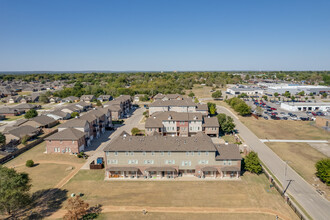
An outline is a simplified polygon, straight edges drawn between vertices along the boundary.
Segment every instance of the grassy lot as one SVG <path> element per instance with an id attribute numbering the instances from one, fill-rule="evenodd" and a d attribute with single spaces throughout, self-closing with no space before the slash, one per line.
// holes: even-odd
<path id="1" fill-rule="evenodd" d="M 9 121 L 13 121 L 24 117 L 24 114 L 17 116 L 5 116 L 7 117 L 3 120 Z"/>
<path id="2" fill-rule="evenodd" d="M 91 205 L 100 204 L 105 205 L 123 206 L 127 205 L 134 206 L 171 207 L 212 207 L 235 208 L 268 208 L 282 213 L 292 219 L 297 218 L 291 210 L 284 202 L 275 189 L 269 189 L 269 183 L 264 175 L 258 176 L 247 173 L 243 176 L 241 181 L 145 181 L 104 181 L 104 170 L 82 170 L 63 187 L 71 193 L 76 193 L 81 192 L 85 194 L 84 199 Z"/>
<path id="3" fill-rule="evenodd" d="M 29 95 L 33 92 L 29 91 L 25 91 L 23 92 L 18 92 L 18 95 L 23 95 L 21 96 L 28 95 Z"/>
<path id="4" fill-rule="evenodd" d="M 24 172 L 28 173 L 32 181 L 32 185 L 31 192 L 35 192 L 39 190 L 52 188 L 61 180 L 71 172 L 73 167 L 69 165 L 61 164 L 55 164 L 49 163 L 51 164 L 40 164 L 34 167 L 30 168 L 26 167 L 25 165 L 17 167 L 15 167 L 16 170 L 20 172 Z"/>
<path id="5" fill-rule="evenodd" d="M 199 214 L 194 214 L 186 213 L 188 214 L 176 213 L 148 213 L 145 215 L 141 212 L 116 212 L 112 213 L 101 213 L 97 219 L 103 220 L 110 219 L 124 219 L 128 220 L 141 219 L 176 219 L 181 219 L 179 220 L 186 219 L 195 220 L 206 219 L 211 220 L 226 219 L 239 220 L 237 219 L 252 220 L 258 219 L 269 220 L 274 219 L 274 216 L 262 214 L 205 214 L 207 213 Z"/>
<path id="6" fill-rule="evenodd" d="M 26 161 L 30 159 L 34 160 L 35 162 L 40 161 L 58 161 L 64 163 L 64 162 L 73 163 L 84 163 L 85 161 L 86 160 L 82 159 L 76 157 L 72 155 L 64 154 L 45 154 L 45 142 L 43 142 L 28 151 L 27 151 L 17 157 L 5 164 L 5 166 L 11 167 L 16 166 L 23 164 L 25 164 Z"/>
<path id="7" fill-rule="evenodd" d="M 225 135 L 220 137 L 222 138 L 222 139 L 230 144 L 234 144 L 236 142 L 235 137 L 236 136 L 230 135 Z"/>
<path id="8" fill-rule="evenodd" d="M 186 92 L 187 96 L 191 91 L 195 94 L 195 97 L 202 98 L 210 98 L 212 93 L 210 92 L 212 89 L 212 87 L 205 86 L 195 85 L 192 90 L 187 90 Z"/>
<path id="9" fill-rule="evenodd" d="M 330 188 L 323 183 L 318 180 L 315 176 L 316 169 L 315 168 L 315 164 L 318 160 L 327 157 L 315 149 L 311 147 L 306 143 L 266 143 L 274 152 L 284 160 L 288 160 L 290 166 L 308 182 L 311 184 L 318 184 L 318 188 L 326 192 L 326 198 L 330 201 Z"/>

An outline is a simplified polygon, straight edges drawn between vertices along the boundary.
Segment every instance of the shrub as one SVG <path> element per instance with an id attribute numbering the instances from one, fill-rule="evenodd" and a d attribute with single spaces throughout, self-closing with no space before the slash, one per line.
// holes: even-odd
<path id="1" fill-rule="evenodd" d="M 215 91 L 217 92 L 212 93 L 212 98 L 217 99 L 221 97 L 222 96 L 222 92 L 219 90 Z"/>
<path id="2" fill-rule="evenodd" d="M 34 165 L 34 161 L 32 160 L 27 160 L 26 163 L 26 167 L 33 167 Z"/>
<path id="3" fill-rule="evenodd" d="M 260 162 L 260 160 L 257 153 L 253 151 L 251 151 L 245 158 L 244 160 L 245 170 L 249 171 L 249 172 L 258 174 L 262 173 L 262 168 Z"/>
<path id="4" fill-rule="evenodd" d="M 317 172 L 316 171 L 316 176 L 319 177 L 320 180 L 325 183 L 329 186 L 330 184 L 330 159 L 326 158 L 328 159 L 323 159 L 317 162 L 315 165 Z"/>
<path id="5" fill-rule="evenodd" d="M 25 113 L 24 117 L 27 119 L 28 119 L 38 116 L 38 112 L 34 109 L 31 109 Z"/>
<path id="6" fill-rule="evenodd" d="M 28 140 L 29 140 L 30 137 L 26 135 L 21 139 L 21 143 L 24 145 L 26 145 Z"/>
<path id="7" fill-rule="evenodd" d="M 225 101 L 237 112 L 241 115 L 243 116 L 250 115 L 251 113 L 251 108 L 242 100 L 236 97 L 228 99 Z"/>
<path id="8" fill-rule="evenodd" d="M 72 118 L 78 117 L 79 115 L 79 113 L 77 112 L 72 112 L 71 115 Z"/>
<path id="9" fill-rule="evenodd" d="M 135 136 L 141 132 L 141 130 L 135 127 L 133 128 L 132 128 L 131 132 L 133 136 Z"/>

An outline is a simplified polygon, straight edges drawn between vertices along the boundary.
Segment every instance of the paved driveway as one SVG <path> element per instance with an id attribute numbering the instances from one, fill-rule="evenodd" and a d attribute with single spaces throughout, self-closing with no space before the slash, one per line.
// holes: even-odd
<path id="1" fill-rule="evenodd" d="M 137 110 L 133 112 L 132 116 L 126 120 L 124 124 L 120 127 L 117 128 L 114 132 L 110 131 L 106 131 L 99 139 L 95 140 L 92 142 L 92 146 L 87 149 L 87 153 L 89 157 L 87 161 L 82 167 L 81 169 L 89 169 L 89 164 L 98 157 L 104 157 L 104 153 L 103 150 L 113 139 L 117 137 L 124 131 L 130 133 L 133 127 L 137 127 L 139 123 L 143 116 L 143 112 L 145 111 L 145 108 L 138 108 Z"/>
<path id="2" fill-rule="evenodd" d="M 287 174 L 285 178 L 285 162 L 272 151 L 269 147 L 259 140 L 259 138 L 244 125 L 227 109 L 221 106 L 217 106 L 217 111 L 220 113 L 225 113 L 229 115 L 233 116 L 235 123 L 240 135 L 243 139 L 251 148 L 253 150 L 258 153 L 259 157 L 263 162 L 271 171 L 281 183 L 283 186 L 287 186 L 288 182 L 287 180 L 293 180 L 290 185 L 287 192 L 295 198 L 298 202 L 310 215 L 314 219 L 318 219 L 323 220 L 330 219 L 330 202 L 318 194 L 315 189 L 290 167 L 287 167 Z"/>

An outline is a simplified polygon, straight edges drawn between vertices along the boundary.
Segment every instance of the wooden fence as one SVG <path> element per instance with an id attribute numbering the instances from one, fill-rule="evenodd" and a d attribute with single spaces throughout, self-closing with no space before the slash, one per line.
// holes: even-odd
<path id="1" fill-rule="evenodd" d="M 29 144 L 28 144 L 22 148 L 0 159 L 0 164 L 3 164 L 13 159 L 19 155 L 32 148 L 41 143 L 47 137 L 57 132 L 57 129 L 54 130 L 48 133 L 36 140 Z"/>
<path id="2" fill-rule="evenodd" d="M 285 200 L 286 202 L 292 209 L 297 215 L 299 219 L 303 220 L 307 220 L 309 219 L 298 206 L 298 205 L 285 194 L 283 189 L 277 181 L 275 181 L 273 177 L 264 166 L 262 166 L 263 170 L 263 171 L 267 177 L 270 181 L 270 182 L 274 187 L 280 194 Z"/>

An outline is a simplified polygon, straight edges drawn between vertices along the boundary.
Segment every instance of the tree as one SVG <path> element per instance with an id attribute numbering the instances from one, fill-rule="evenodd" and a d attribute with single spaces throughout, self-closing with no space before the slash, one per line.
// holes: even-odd
<path id="1" fill-rule="evenodd" d="M 279 93 L 275 92 L 274 95 L 276 97 L 280 96 L 279 95 Z"/>
<path id="2" fill-rule="evenodd" d="M 221 97 L 222 95 L 222 94 L 221 90 L 217 90 L 216 92 L 212 93 L 212 98 L 217 99 Z"/>
<path id="3" fill-rule="evenodd" d="M 323 93 L 322 94 L 322 98 L 325 98 L 323 99 L 327 98 L 327 93 L 325 92 Z"/>
<path id="4" fill-rule="evenodd" d="M 132 128 L 131 132 L 133 136 L 135 136 L 141 132 L 141 130 L 135 127 L 133 128 Z"/>
<path id="5" fill-rule="evenodd" d="M 209 109 L 209 113 L 212 115 L 215 115 L 216 113 L 216 109 L 215 105 L 211 105 Z"/>
<path id="6" fill-rule="evenodd" d="M 245 93 L 242 93 L 236 97 L 241 98 L 245 98 L 249 96 Z"/>
<path id="7" fill-rule="evenodd" d="M 97 106 L 102 106 L 102 104 L 100 100 L 97 100 L 96 105 Z"/>
<path id="8" fill-rule="evenodd" d="M 192 98 L 193 97 L 196 95 L 192 92 L 191 92 L 187 95 Z"/>
<path id="9" fill-rule="evenodd" d="M 246 103 L 242 102 L 243 103 L 240 103 L 234 107 L 234 110 L 238 112 L 239 114 L 243 116 L 250 115 L 251 113 L 251 109 Z"/>
<path id="10" fill-rule="evenodd" d="M 262 97 L 266 102 L 268 99 L 269 98 L 265 95 L 263 95 Z"/>
<path id="11" fill-rule="evenodd" d="M 306 94 L 304 93 L 306 92 L 302 91 L 298 93 L 298 95 L 303 96 Z"/>
<path id="12" fill-rule="evenodd" d="M 77 112 L 72 112 L 71 115 L 72 119 L 73 118 L 79 117 L 79 113 Z"/>
<path id="13" fill-rule="evenodd" d="M 32 160 L 27 160 L 26 163 L 26 167 L 33 167 L 34 165 L 34 161 Z"/>
<path id="14" fill-rule="evenodd" d="M 199 103 L 199 100 L 195 97 L 194 103 Z"/>
<path id="15" fill-rule="evenodd" d="M 295 100 L 295 96 L 292 95 L 291 98 L 292 102 L 293 101 Z"/>
<path id="16" fill-rule="evenodd" d="M 258 174 L 262 173 L 262 168 L 260 163 L 260 159 L 258 158 L 258 154 L 256 152 L 252 151 L 244 158 L 245 170 L 249 171 L 249 172 Z"/>
<path id="17" fill-rule="evenodd" d="M 146 94 L 143 96 L 139 97 L 139 101 L 145 102 L 150 100 L 149 96 Z"/>
<path id="18" fill-rule="evenodd" d="M 31 187 L 29 175 L 25 173 L 18 173 L 16 170 L 2 166 L 0 166 L 0 211 L 10 215 L 29 204 L 30 202 L 30 198 L 29 191 Z"/>
<path id="19" fill-rule="evenodd" d="M 43 103 L 48 103 L 49 101 L 49 100 L 46 94 L 45 95 L 44 93 L 39 96 L 39 101 Z"/>
<path id="20" fill-rule="evenodd" d="M 281 94 L 285 97 L 290 98 L 291 95 L 290 92 L 287 91 L 283 94 Z"/>
<path id="21" fill-rule="evenodd" d="M 317 162 L 315 165 L 317 172 L 316 171 L 316 176 L 320 178 L 321 181 L 325 183 L 329 186 L 330 186 L 330 159 L 328 158 L 324 159 L 323 159 Z"/>
<path id="22" fill-rule="evenodd" d="M 24 145 L 26 145 L 28 140 L 31 138 L 27 135 L 26 134 L 23 138 L 22 136 L 21 143 Z"/>
<path id="23" fill-rule="evenodd" d="M 87 209 L 88 211 L 89 204 L 84 202 L 80 197 L 81 196 L 76 196 L 68 199 L 68 203 L 66 209 L 67 207 L 68 211 L 64 216 L 63 219 L 66 220 L 75 220 L 82 219 L 83 216 L 87 214 Z"/>
<path id="24" fill-rule="evenodd" d="M 232 118 L 223 113 L 221 113 L 217 115 L 217 118 L 219 122 L 220 128 L 220 132 L 225 133 L 229 133 L 233 132 L 236 125 L 234 123 Z"/>
<path id="25" fill-rule="evenodd" d="M 28 119 L 38 116 L 38 112 L 34 109 L 31 109 L 27 111 L 24 116 L 27 120 Z"/>
<path id="26" fill-rule="evenodd" d="M 6 143 L 6 136 L 4 135 L 0 132 L 0 144 L 2 145 Z"/>

